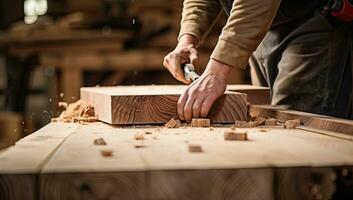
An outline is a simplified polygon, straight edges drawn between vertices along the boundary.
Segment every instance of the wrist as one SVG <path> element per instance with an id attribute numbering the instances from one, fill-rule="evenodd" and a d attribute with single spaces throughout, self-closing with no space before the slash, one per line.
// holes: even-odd
<path id="1" fill-rule="evenodd" d="M 214 59 L 210 59 L 210 60 L 205 70 L 205 73 L 208 73 L 217 77 L 227 82 L 228 79 L 230 74 L 231 74 L 233 68 L 232 67 L 228 65 L 218 61 Z"/>
<path id="2" fill-rule="evenodd" d="M 185 34 L 181 36 L 178 40 L 178 46 L 188 46 L 193 45 L 195 48 L 198 44 L 198 39 L 194 36 L 189 34 Z"/>

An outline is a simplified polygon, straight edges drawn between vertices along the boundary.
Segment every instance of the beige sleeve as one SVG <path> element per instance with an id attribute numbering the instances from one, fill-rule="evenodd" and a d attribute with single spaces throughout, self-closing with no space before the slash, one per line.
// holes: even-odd
<path id="1" fill-rule="evenodd" d="M 183 7 L 180 32 L 178 38 L 185 34 L 189 34 L 195 36 L 200 41 L 205 33 L 206 34 L 212 23 L 217 17 L 221 11 L 221 6 L 218 0 L 184 0 Z"/>
<path id="2" fill-rule="evenodd" d="M 246 68 L 250 56 L 253 51 L 255 51 L 269 29 L 278 10 L 281 0 L 234 0 L 230 15 L 225 26 L 222 31 L 217 44 L 211 56 L 211 58 L 236 68 Z"/>

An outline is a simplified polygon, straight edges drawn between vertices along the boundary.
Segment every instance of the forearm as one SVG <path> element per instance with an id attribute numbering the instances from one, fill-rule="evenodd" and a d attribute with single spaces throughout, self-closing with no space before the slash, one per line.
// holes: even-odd
<path id="1" fill-rule="evenodd" d="M 221 10 L 221 6 L 218 0 L 184 0 L 183 7 L 182 17 L 181 22 L 181 27 L 179 35 L 179 38 L 186 34 L 191 35 L 195 37 L 198 43 L 209 28 L 212 23 L 217 17 Z"/>
<path id="2" fill-rule="evenodd" d="M 281 1 L 282 0 L 234 0 L 230 15 L 224 28 L 223 29 L 218 42 L 211 56 L 211 58 L 233 67 L 238 68 L 244 68 L 247 66 L 248 60 L 252 52 L 255 51 L 258 46 L 269 29 L 276 14 Z"/>

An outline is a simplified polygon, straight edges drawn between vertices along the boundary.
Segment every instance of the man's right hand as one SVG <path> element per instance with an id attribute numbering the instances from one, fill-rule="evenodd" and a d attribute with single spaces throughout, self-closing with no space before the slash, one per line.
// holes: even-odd
<path id="1" fill-rule="evenodd" d="M 196 48 L 194 47 L 198 44 L 196 37 L 186 34 L 179 38 L 179 41 L 175 49 L 166 56 L 165 56 L 163 64 L 176 79 L 186 84 L 190 84 L 191 82 L 185 79 L 184 74 L 184 72 L 181 66 L 182 64 L 186 63 L 190 63 L 194 65 L 196 68 L 198 65 L 198 53 Z"/>

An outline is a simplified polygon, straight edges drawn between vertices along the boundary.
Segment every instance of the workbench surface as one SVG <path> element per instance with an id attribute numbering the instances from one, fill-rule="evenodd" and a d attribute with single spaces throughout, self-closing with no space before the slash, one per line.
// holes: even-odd
<path id="1" fill-rule="evenodd" d="M 21 140 L 14 146 L 0 154 L 0 173 L 38 173 L 85 172 L 165 170 L 194 169 L 224 169 L 277 167 L 312 166 L 334 166 L 353 165 L 353 142 L 304 130 L 296 129 L 270 128 L 244 128 L 248 133 L 249 141 L 225 141 L 223 132 L 230 127 L 202 128 L 182 127 L 174 129 L 156 126 L 140 127 L 115 127 L 99 122 L 85 125 L 69 123 L 51 123 L 37 132 Z M 200 153 L 189 153 L 188 144 L 202 145 L 204 152 Z M 114 154 L 109 157 L 101 156 L 100 150 L 111 150 Z M 94 145 L 94 139 L 103 138 L 107 145 Z M 135 140 L 134 136 L 139 133 L 144 134 L 144 140 Z"/>
<path id="2" fill-rule="evenodd" d="M 226 184 L 230 175 L 236 171 L 245 170 L 246 174 L 261 173 L 268 174 L 268 169 L 281 168 L 321 168 L 337 166 L 353 166 L 353 141 L 346 139 L 342 139 L 301 129 L 289 129 L 264 127 L 237 129 L 248 131 L 248 141 L 224 141 L 224 130 L 230 130 L 230 126 L 226 127 L 202 128 L 183 127 L 172 129 L 159 126 L 124 127 L 112 126 L 101 122 L 85 124 L 61 123 L 57 122 L 50 124 L 33 134 L 21 140 L 14 146 L 0 153 L 0 185 L 13 190 L 4 192 L 8 195 L 13 194 L 19 195 L 15 191 L 21 188 L 27 188 L 24 197 L 32 196 L 36 199 L 36 190 L 45 191 L 42 198 L 71 199 L 74 194 L 87 184 L 91 187 L 99 188 L 107 193 L 117 192 L 123 197 L 144 198 L 147 190 L 153 198 L 157 196 L 169 199 L 175 194 L 179 200 L 180 191 L 184 194 L 185 190 L 178 188 L 193 184 L 198 184 L 212 181 L 202 189 L 213 187 L 211 182 L 216 181 L 218 185 Z M 188 145 L 201 145 L 204 152 L 192 153 L 188 151 Z M 94 139 L 103 138 L 107 145 L 94 145 Z M 112 151 L 112 156 L 105 156 L 101 154 L 102 149 Z M 135 134 L 143 134 L 145 140 L 135 140 Z M 189 191 L 198 199 L 202 193 L 201 188 L 199 192 Z M 112 184 L 121 189 L 112 189 Z M 159 188 L 161 184 L 165 188 Z M 174 189 L 170 191 L 169 186 Z M 179 186 L 174 188 L 175 184 Z"/>

